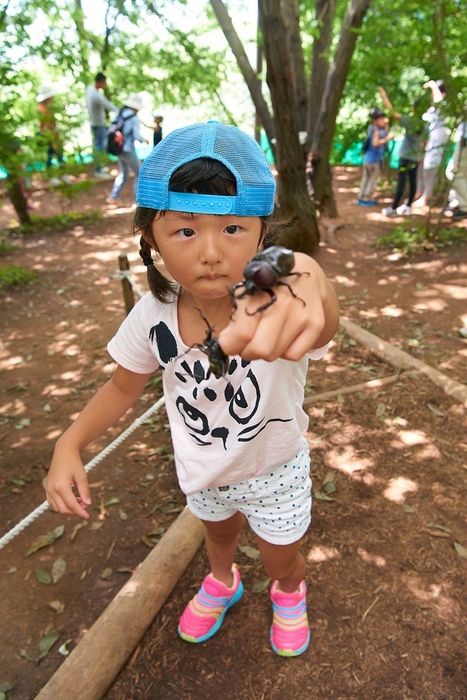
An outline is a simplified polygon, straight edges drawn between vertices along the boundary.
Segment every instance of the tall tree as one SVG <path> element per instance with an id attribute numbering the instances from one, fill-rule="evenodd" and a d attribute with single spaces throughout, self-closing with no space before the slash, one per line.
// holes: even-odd
<path id="1" fill-rule="evenodd" d="M 316 251 L 319 241 L 319 231 L 316 219 L 315 201 L 320 209 L 332 215 L 336 213 L 330 178 L 329 159 L 337 114 L 358 32 L 371 0 L 350 0 L 333 62 L 328 70 L 330 47 L 337 0 L 315 0 L 318 29 L 313 50 L 313 67 L 310 89 L 306 90 L 306 67 L 300 32 L 299 0 L 262 0 L 258 3 L 267 68 L 267 81 L 270 90 L 276 139 L 276 157 L 279 176 L 279 202 L 286 211 L 295 212 L 302 223 L 295 243 L 300 250 Z M 306 189 L 305 158 L 298 140 L 298 132 L 307 128 L 313 154 L 315 198 L 311 206 L 306 200 L 310 199 Z M 223 0 L 210 0 L 225 36 L 235 56 L 239 53 L 240 39 L 236 33 Z M 240 70 L 245 77 L 251 67 L 246 71 L 242 66 L 249 60 L 243 54 Z"/>
<path id="2" fill-rule="evenodd" d="M 307 130 L 311 141 L 311 137 L 314 133 L 319 114 L 329 68 L 329 60 L 330 50 L 333 33 L 333 25 L 335 16 L 337 0 L 316 0 L 315 19 L 318 31 L 314 38 L 312 49 L 310 84 L 308 99 Z"/>
<path id="3" fill-rule="evenodd" d="M 350 0 L 344 20 L 334 58 L 328 72 L 319 112 L 313 134 L 312 151 L 313 173 L 313 183 L 315 194 L 315 199 L 322 211 L 327 211 L 332 217 L 337 215 L 336 207 L 331 182 L 331 172 L 329 161 L 335 130 L 335 124 L 352 57 L 364 17 L 372 0 Z"/>
<path id="4" fill-rule="evenodd" d="M 260 17 L 267 68 L 267 80 L 273 103 L 277 145 L 278 195 L 281 207 L 287 214 L 296 216 L 296 224 L 293 230 L 283 242 L 295 250 L 300 250 L 311 255 L 316 251 L 319 235 L 314 204 L 309 198 L 304 177 L 304 162 L 302 149 L 299 142 L 295 90 L 296 83 L 293 79 L 287 43 L 287 35 L 284 31 L 284 20 L 281 8 L 281 0 L 262 0 L 260 7 Z"/>
<path id="5" fill-rule="evenodd" d="M 257 74 L 251 66 L 250 62 L 242 43 L 235 29 L 225 4 L 220 0 L 211 0 L 211 5 L 221 28 L 234 55 L 241 72 L 250 92 L 251 98 L 269 141 L 274 143 L 275 135 L 275 127 L 267 104 L 261 92 L 261 85 L 257 78 Z"/>

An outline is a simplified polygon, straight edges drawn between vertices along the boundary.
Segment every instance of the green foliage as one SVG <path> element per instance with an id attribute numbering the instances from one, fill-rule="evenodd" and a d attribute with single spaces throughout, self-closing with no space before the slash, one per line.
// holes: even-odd
<path id="1" fill-rule="evenodd" d="M 30 216 L 32 221 L 31 225 L 21 225 L 14 228 L 14 233 L 32 234 L 33 233 L 47 233 L 57 231 L 63 231 L 78 225 L 85 226 L 89 226 L 98 222 L 103 217 L 102 212 L 98 211 L 86 212 L 88 213 L 73 212 L 55 215 L 50 217 L 39 217 L 34 215 Z"/>
<path id="2" fill-rule="evenodd" d="M 428 231 L 423 224 L 419 223 L 407 226 L 407 224 L 398 225 L 392 232 L 377 239 L 374 245 L 377 248 L 388 246 L 393 250 L 400 252 L 404 256 L 434 250 L 458 243 L 467 242 L 467 229 L 455 227 L 451 228 L 442 228 L 435 232 Z"/>
<path id="3" fill-rule="evenodd" d="M 467 31 L 464 19 L 467 12 L 467 0 L 438 0 L 422 3 L 417 0 L 373 0 L 364 21 L 359 42 L 356 47 L 348 77 L 336 127 L 336 140 L 346 144 L 350 141 L 363 141 L 369 122 L 368 113 L 372 106 L 384 107 L 378 91 L 378 84 L 384 87 L 397 112 L 408 114 L 415 99 L 426 97 L 430 93 L 421 86 L 430 79 L 443 79 L 447 87 L 447 105 L 445 111 L 448 125 L 453 128 L 458 122 L 467 98 Z M 404 131 L 396 124 L 392 123 L 390 129 L 400 135 Z"/>
<path id="4" fill-rule="evenodd" d="M 23 286 L 28 285 L 38 280 L 38 276 L 37 272 L 27 270 L 18 266 L 12 265 L 0 268 L 0 290 L 4 290 L 14 286 Z"/>
<path id="5" fill-rule="evenodd" d="M 80 195 L 88 191 L 92 188 L 94 183 L 89 180 L 85 180 L 76 182 L 70 181 L 62 181 L 53 188 L 59 196 L 63 214 L 67 213 L 71 214 L 71 208 L 73 204 Z M 94 212 L 95 216 L 99 212 Z"/>
<path id="6" fill-rule="evenodd" d="M 6 236 L 2 234 L 0 234 L 0 256 L 2 255 L 6 255 L 10 253 L 18 247 L 15 244 L 10 242 Z"/>
<path id="7" fill-rule="evenodd" d="M 8 241 L 5 236 L 1 235 L 0 236 L 0 255 L 6 255 L 16 249 L 17 247 L 16 245 Z"/>

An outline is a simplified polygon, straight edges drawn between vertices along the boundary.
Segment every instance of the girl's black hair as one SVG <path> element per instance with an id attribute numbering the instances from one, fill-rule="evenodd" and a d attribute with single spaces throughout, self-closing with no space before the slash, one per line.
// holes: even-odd
<path id="1" fill-rule="evenodd" d="M 169 189 L 173 192 L 185 192 L 214 195 L 235 196 L 237 192 L 236 181 L 234 176 L 228 168 L 220 161 L 208 158 L 200 158 L 180 166 L 173 174 L 169 183 Z M 172 300 L 175 292 L 175 285 L 160 272 L 157 265 L 151 264 L 152 248 L 157 252 L 154 241 L 152 229 L 152 223 L 157 216 L 163 216 L 166 212 L 146 207 L 138 207 L 135 212 L 133 224 L 133 233 L 141 233 L 139 254 L 147 267 L 148 283 L 152 293 L 160 302 L 168 302 Z M 268 231 L 268 217 L 261 217 L 263 235 Z"/>

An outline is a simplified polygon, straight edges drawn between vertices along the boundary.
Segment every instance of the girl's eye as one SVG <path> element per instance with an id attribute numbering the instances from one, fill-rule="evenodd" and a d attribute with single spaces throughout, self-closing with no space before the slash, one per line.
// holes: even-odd
<path id="1" fill-rule="evenodd" d="M 241 227 L 237 225 L 232 225 L 228 226 L 224 229 L 226 233 L 230 234 L 234 234 L 239 232 L 241 229 Z"/>
<path id="2" fill-rule="evenodd" d="M 189 238 L 195 235 L 195 233 L 192 229 L 188 228 L 179 229 L 176 233 L 182 237 L 183 237 Z"/>

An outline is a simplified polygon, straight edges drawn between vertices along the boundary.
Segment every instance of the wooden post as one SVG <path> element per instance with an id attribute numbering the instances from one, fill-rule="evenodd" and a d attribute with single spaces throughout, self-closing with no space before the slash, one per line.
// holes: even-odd
<path id="1" fill-rule="evenodd" d="M 129 281 L 126 277 L 122 277 L 121 281 L 122 283 L 123 292 L 126 314 L 130 312 L 134 306 L 134 298 L 133 289 Z M 119 269 L 122 271 L 129 271 L 130 269 L 127 253 L 119 253 Z"/>
<path id="2" fill-rule="evenodd" d="M 155 547 L 141 564 L 80 642 L 36 697 L 36 700 L 60 700 L 66 698 L 78 698 L 82 700 L 99 700 L 110 686 L 159 611 L 199 547 L 204 537 L 204 526 L 186 507 Z"/>

